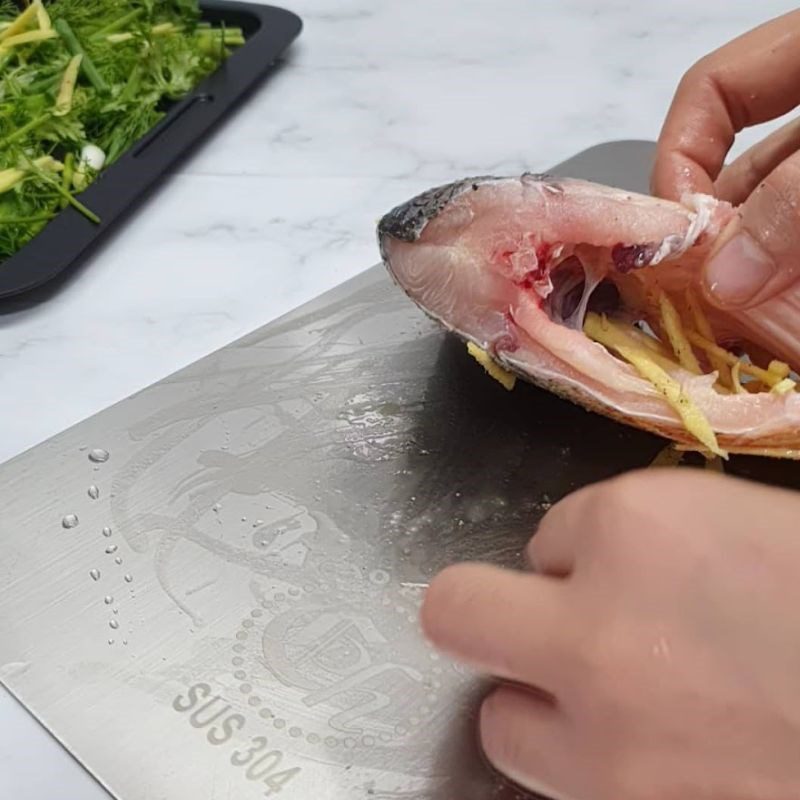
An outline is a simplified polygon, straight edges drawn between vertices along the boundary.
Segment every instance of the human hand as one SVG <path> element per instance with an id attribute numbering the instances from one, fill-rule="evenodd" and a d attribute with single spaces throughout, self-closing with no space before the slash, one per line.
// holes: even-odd
<path id="1" fill-rule="evenodd" d="M 722 168 L 736 134 L 745 128 L 780 117 L 800 104 L 800 11 L 794 11 L 754 29 L 701 59 L 685 74 L 677 90 L 660 135 L 651 183 L 655 195 L 678 200 L 685 191 L 711 194 L 740 206 L 739 213 L 721 237 L 704 269 L 705 293 L 712 304 L 727 309 L 752 307 L 780 293 L 800 279 L 800 119 L 789 123 Z"/>
<path id="2" fill-rule="evenodd" d="M 552 508 L 527 549 L 536 574 L 472 564 L 450 566 L 432 581 L 422 608 L 423 631 L 433 644 L 450 655 L 504 681 L 485 699 L 480 716 L 480 735 L 487 758 L 517 784 L 560 800 L 797 800 L 800 789 L 800 497 L 789 492 L 689 469 L 655 469 L 628 475 L 578 491 Z"/>

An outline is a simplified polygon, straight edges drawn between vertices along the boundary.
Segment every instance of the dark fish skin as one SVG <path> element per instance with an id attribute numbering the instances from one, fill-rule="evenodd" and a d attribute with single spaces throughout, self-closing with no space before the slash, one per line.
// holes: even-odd
<path id="1" fill-rule="evenodd" d="M 501 179 L 491 176 L 476 176 L 432 188 L 397 206 L 385 214 L 378 224 L 378 234 L 380 241 L 387 237 L 407 242 L 413 242 L 418 239 L 428 222 L 435 218 L 449 203 L 466 192 L 477 190 L 480 185 L 496 181 Z"/>
<path id="2" fill-rule="evenodd" d="M 417 241 L 428 223 L 436 217 L 447 205 L 460 196 L 470 191 L 477 191 L 481 185 L 507 180 L 509 178 L 487 175 L 468 178 L 431 188 L 392 209 L 381 218 L 377 227 L 378 240 L 382 258 L 386 261 L 384 245 L 387 238 L 408 242 Z M 524 172 L 519 179 L 522 183 L 547 183 L 557 190 L 558 184 L 552 175 Z"/>

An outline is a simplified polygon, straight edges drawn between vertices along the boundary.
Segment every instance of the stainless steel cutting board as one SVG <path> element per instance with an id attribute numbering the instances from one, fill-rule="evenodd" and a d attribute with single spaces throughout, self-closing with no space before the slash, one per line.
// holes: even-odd
<path id="1" fill-rule="evenodd" d="M 592 415 L 523 384 L 510 394 L 486 377 L 462 346 L 428 322 L 377 267 L 296 311 L 48 441 L 0 467 L 0 672 L 3 682 L 101 783 L 120 800 L 252 800 L 270 795 L 295 800 L 480 800 L 518 796 L 487 770 L 477 749 L 474 710 L 487 685 L 429 649 L 418 633 L 417 610 L 426 582 L 445 564 L 472 557 L 514 566 L 538 519 L 554 500 L 580 485 L 651 461 L 664 442 Z M 553 170 L 646 192 L 652 144 L 623 141 L 593 148 Z"/>

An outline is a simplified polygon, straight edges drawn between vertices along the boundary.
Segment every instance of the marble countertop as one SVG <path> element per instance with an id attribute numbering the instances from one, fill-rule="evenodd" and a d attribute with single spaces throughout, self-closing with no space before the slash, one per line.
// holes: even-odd
<path id="1" fill-rule="evenodd" d="M 404 0 L 293 0 L 285 5 L 304 18 L 305 29 L 281 70 L 130 220 L 122 233 L 55 296 L 33 308 L 0 311 L 0 462 L 7 459 L 256 328 L 375 264 L 377 257 L 373 224 L 384 211 L 426 187 L 464 175 L 542 170 L 596 143 L 616 139 L 655 139 L 678 80 L 694 60 L 746 30 L 796 5 L 788 0 L 724 3 L 671 0 L 655 4 L 616 0 Z M 107 795 L 0 689 L 0 796 L 24 800 L 99 800 Z M 775 127 L 773 123 L 743 134 L 737 153 Z"/>

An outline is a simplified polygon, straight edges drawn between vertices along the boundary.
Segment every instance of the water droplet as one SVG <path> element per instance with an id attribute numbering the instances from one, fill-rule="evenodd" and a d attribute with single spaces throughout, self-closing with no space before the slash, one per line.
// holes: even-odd
<path id="1" fill-rule="evenodd" d="M 108 641 L 108 645 L 112 645 L 114 644 L 114 640 L 113 638 L 109 638 Z"/>
<path id="2" fill-rule="evenodd" d="M 97 581 L 100 579 L 101 575 L 100 571 L 97 568 L 89 570 L 89 574 L 92 579 L 92 580 Z"/>
<path id="3" fill-rule="evenodd" d="M 112 529 L 109 527 L 104 527 L 102 531 L 103 536 L 107 538 L 111 536 L 112 534 Z"/>
<path id="4" fill-rule="evenodd" d="M 111 605 L 113 602 L 113 597 L 109 595 L 107 595 L 104 599 L 104 603 L 107 605 Z"/>
<path id="5" fill-rule="evenodd" d="M 112 608 L 113 614 L 118 615 L 119 613 L 119 609 L 117 608 Z"/>
<path id="6" fill-rule="evenodd" d="M 114 619 L 113 619 L 109 621 L 109 627 L 115 630 L 119 628 L 119 624 L 118 620 Z"/>
<path id="7" fill-rule="evenodd" d="M 105 550 L 106 554 L 113 554 L 118 548 L 116 544 L 112 544 L 108 546 L 107 546 Z"/>
<path id="8" fill-rule="evenodd" d="M 220 503 L 215 503 L 212 507 L 213 512 L 218 512 L 220 511 L 222 507 Z"/>
<path id="9" fill-rule="evenodd" d="M 133 576 L 130 574 L 126 574 L 124 577 L 125 582 L 130 583 L 133 581 Z"/>
<path id="10" fill-rule="evenodd" d="M 123 562 L 122 558 L 120 556 L 116 556 L 114 560 L 117 565 L 121 565 Z"/>
<path id="11" fill-rule="evenodd" d="M 62 527 L 66 529 L 70 529 L 75 527 L 79 524 L 79 520 L 76 514 L 68 514 L 63 517 L 62 522 Z"/>
<path id="12" fill-rule="evenodd" d="M 122 642 L 123 645 L 126 646 L 128 645 L 128 641 L 127 639 L 123 639 Z"/>
<path id="13" fill-rule="evenodd" d="M 88 456 L 89 460 L 95 463 L 104 463 L 108 460 L 110 455 L 109 452 L 104 449 L 100 448 L 95 448 L 90 451 Z"/>
<path id="14" fill-rule="evenodd" d="M 95 500 L 99 498 L 100 492 L 99 488 L 95 485 L 90 485 L 87 491 L 89 497 Z"/>
<path id="15" fill-rule="evenodd" d="M 263 525 L 263 520 L 258 519 L 253 523 L 252 527 L 255 528 L 259 527 L 259 526 Z"/>
<path id="16" fill-rule="evenodd" d="M 79 447 L 79 451 L 81 452 L 85 452 L 88 448 L 87 445 L 83 445 Z"/>
<path id="17" fill-rule="evenodd" d="M 246 516 L 242 516 L 241 519 L 242 522 L 246 522 L 247 520 Z"/>

